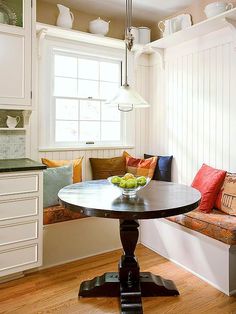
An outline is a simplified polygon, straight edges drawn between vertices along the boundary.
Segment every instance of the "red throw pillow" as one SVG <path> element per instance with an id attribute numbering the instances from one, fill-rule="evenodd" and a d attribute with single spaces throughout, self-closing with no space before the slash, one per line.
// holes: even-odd
<path id="1" fill-rule="evenodd" d="M 196 175 L 192 183 L 192 187 L 193 187 L 200 191 L 202 196 L 201 201 L 199 206 L 199 210 L 206 212 L 210 212 L 214 206 L 217 196 L 220 190 L 224 180 L 226 173 L 226 171 L 216 169 L 209 166 L 205 164 L 204 163 Z"/>

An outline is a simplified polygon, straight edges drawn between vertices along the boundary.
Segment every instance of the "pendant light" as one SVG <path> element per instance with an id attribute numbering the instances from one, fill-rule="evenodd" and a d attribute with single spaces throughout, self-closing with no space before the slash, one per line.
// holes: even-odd
<path id="1" fill-rule="evenodd" d="M 125 41 L 125 81 L 123 85 L 119 88 L 118 92 L 114 98 L 106 102 L 107 104 L 116 105 L 118 106 L 118 110 L 126 112 L 132 111 L 135 108 L 142 108 L 150 106 L 133 88 L 129 86 L 128 81 L 128 52 L 132 51 L 133 43 L 134 39 L 131 33 L 132 19 L 132 0 L 126 0 L 126 18 Z"/>

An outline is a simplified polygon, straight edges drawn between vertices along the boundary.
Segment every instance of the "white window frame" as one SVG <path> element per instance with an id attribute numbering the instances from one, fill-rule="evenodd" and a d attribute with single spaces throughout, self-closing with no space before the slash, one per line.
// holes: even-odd
<path id="1" fill-rule="evenodd" d="M 39 127 L 40 131 L 39 140 L 39 148 L 77 148 L 81 147 L 82 148 L 113 147 L 134 145 L 134 112 L 126 113 L 121 113 L 121 141 L 113 141 L 95 142 L 95 144 L 87 144 L 84 142 L 54 142 L 55 137 L 54 135 L 55 129 L 55 104 L 51 103 L 56 99 L 52 96 L 54 77 L 53 79 L 54 69 L 54 64 L 53 60 L 55 51 L 65 53 L 87 57 L 109 60 L 117 62 L 121 62 L 122 66 L 124 65 L 124 50 L 98 46 L 99 45 L 94 45 L 82 43 L 72 43 L 62 40 L 53 38 L 49 38 L 44 41 L 41 53 L 41 57 L 39 61 Z M 133 63 L 129 62 L 132 68 Z M 124 73 L 123 68 L 121 73 Z"/>

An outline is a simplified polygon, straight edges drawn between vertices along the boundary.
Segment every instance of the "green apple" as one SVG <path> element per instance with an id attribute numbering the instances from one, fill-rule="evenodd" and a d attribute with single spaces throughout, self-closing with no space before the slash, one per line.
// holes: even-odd
<path id="1" fill-rule="evenodd" d="M 135 179 L 128 179 L 126 182 L 126 188 L 133 189 L 131 188 L 136 188 L 137 186 L 137 180 Z"/>
<path id="2" fill-rule="evenodd" d="M 123 178 L 124 180 L 135 179 L 135 176 L 134 175 L 130 173 L 126 173 Z"/>
<path id="3" fill-rule="evenodd" d="M 146 177 L 142 176 L 140 177 L 138 177 L 137 180 L 137 184 L 141 186 L 142 186 L 146 185 L 147 181 Z"/>
<path id="4" fill-rule="evenodd" d="M 126 188 L 126 180 L 122 179 L 121 180 L 119 184 L 119 187 L 124 188 Z"/>
<path id="5" fill-rule="evenodd" d="M 120 177 L 116 176 L 114 176 L 111 180 L 112 183 L 116 185 L 118 185 L 120 183 L 121 179 Z"/>

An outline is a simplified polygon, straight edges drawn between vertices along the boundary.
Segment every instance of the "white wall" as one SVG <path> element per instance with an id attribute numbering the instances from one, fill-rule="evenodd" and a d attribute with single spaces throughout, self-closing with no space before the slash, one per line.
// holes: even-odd
<path id="1" fill-rule="evenodd" d="M 152 83 L 151 90 L 151 100 L 153 107 L 150 117 L 150 152 L 161 154 L 173 154 L 175 158 L 173 168 L 173 180 L 181 183 L 190 184 L 196 172 L 204 162 L 214 167 L 234 172 L 236 171 L 236 149 L 235 145 L 236 127 L 236 88 L 235 84 L 236 78 L 236 54 L 231 30 L 227 28 L 222 30 L 173 48 L 167 49 L 165 53 L 165 69 L 163 73 L 155 59 L 151 60 L 152 66 L 150 74 Z M 163 80 L 165 84 L 164 97 L 158 89 Z"/>

